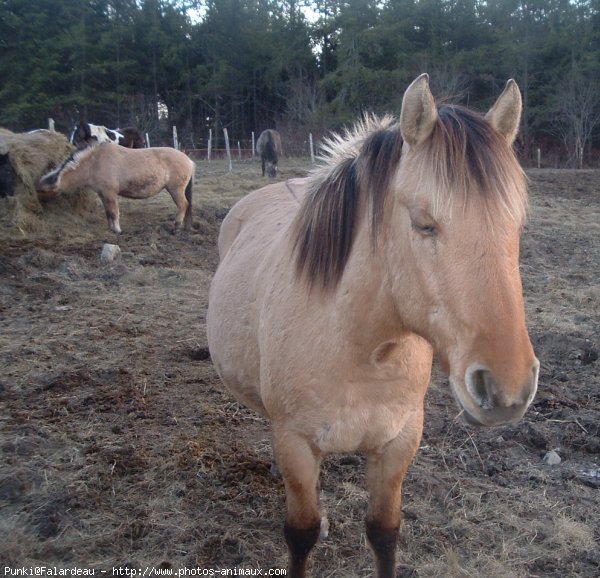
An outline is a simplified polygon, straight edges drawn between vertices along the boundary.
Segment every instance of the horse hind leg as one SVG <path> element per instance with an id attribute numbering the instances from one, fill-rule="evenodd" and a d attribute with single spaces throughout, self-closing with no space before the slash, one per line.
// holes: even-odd
<path id="1" fill-rule="evenodd" d="M 178 209 L 174 225 L 176 230 L 183 228 L 188 229 L 191 225 L 191 210 L 192 178 L 185 187 L 179 187 L 171 189 L 167 189 Z"/>
<path id="2" fill-rule="evenodd" d="M 183 226 L 184 224 L 184 229 L 189 230 L 192 225 L 192 210 L 193 188 L 194 177 L 191 174 L 185 189 L 185 197 L 188 204 L 185 212 Z"/>
<path id="3" fill-rule="evenodd" d="M 284 480 L 286 492 L 286 516 L 284 528 L 284 533 L 289 553 L 289 562 L 288 575 L 294 578 L 304 578 L 306 574 L 306 567 L 309 553 L 319 538 L 321 530 L 321 516 L 318 506 L 317 490 L 320 465 L 320 458 L 313 450 L 305 440 L 288 432 L 274 430 L 274 454 Z"/>

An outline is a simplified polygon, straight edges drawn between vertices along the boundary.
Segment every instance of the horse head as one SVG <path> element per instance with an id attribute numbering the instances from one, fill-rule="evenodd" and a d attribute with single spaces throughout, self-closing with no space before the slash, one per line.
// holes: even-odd
<path id="1" fill-rule="evenodd" d="M 515 82 L 511 79 L 494 105 L 484 117 L 459 106 L 436 107 L 429 88 L 427 75 L 421 75 L 404 94 L 400 125 L 403 142 L 402 158 L 395 180 L 396 188 L 391 227 L 394 246 L 387 246 L 389 267 L 400 258 L 405 265 L 404 275 L 392 278 L 399 309 L 406 322 L 431 343 L 449 374 L 452 390 L 466 420 L 473 424 L 490 425 L 514 422 L 522 417 L 536 393 L 539 366 L 527 332 L 519 263 L 520 235 L 525 223 L 527 203 L 526 179 L 511 147 L 518 131 L 522 106 L 520 93 Z"/>

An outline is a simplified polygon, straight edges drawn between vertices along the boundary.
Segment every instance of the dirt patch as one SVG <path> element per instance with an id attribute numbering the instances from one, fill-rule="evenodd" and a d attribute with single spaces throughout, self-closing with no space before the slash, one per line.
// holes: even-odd
<path id="1" fill-rule="evenodd" d="M 239 163 L 231 174 L 223 163 L 198 162 L 193 230 L 174 234 L 171 224 L 174 208 L 167 194 L 145 201 L 121 202 L 123 234 L 117 238 L 108 231 L 101 205 L 83 224 L 72 223 L 59 235 L 31 240 L 4 237 L 0 261 L 0 355 L 1 459 L 0 466 L 0 558 L 6 566 L 50 565 L 110 570 L 117 566 L 132 568 L 236 567 L 285 568 L 286 552 L 282 531 L 285 492 L 280 480 L 272 476 L 268 424 L 224 392 L 211 365 L 204 330 L 208 286 L 217 263 L 216 240 L 220 223 L 235 199 L 265 183 L 258 163 Z M 600 173 L 596 171 L 551 171 L 531 171 L 531 216 L 523 238 L 522 271 L 531 336 L 542 363 L 539 392 L 525 419 L 515 426 L 486 430 L 471 429 L 460 422 L 444 377 L 436 370 L 426 402 L 426 424 L 422 445 L 405 481 L 399 576 L 574 577 L 597 577 L 599 564 L 600 340 Z M 373 563 L 363 530 L 367 499 L 362 456 L 335 456 L 326 460 L 321 481 L 331 524 L 329 540 L 316 546 L 311 563 L 314 576 L 374 576 Z M 119 243 L 123 257 L 109 265 L 98 259 L 104 241 Z M 308 165 L 281 161 L 281 179 L 303 175 Z M 558 466 L 547 465 L 542 457 L 553 449 L 563 458 Z"/>

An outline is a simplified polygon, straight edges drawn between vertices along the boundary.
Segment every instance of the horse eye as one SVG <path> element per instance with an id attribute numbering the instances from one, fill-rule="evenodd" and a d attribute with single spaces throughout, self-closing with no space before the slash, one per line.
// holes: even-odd
<path id="1" fill-rule="evenodd" d="M 414 206 L 409 208 L 410 221 L 413 229 L 422 236 L 433 237 L 437 236 L 438 232 L 438 228 L 437 224 L 429 212 L 421 206 Z"/>
<path id="2" fill-rule="evenodd" d="M 421 225 L 413 222 L 412 226 L 420 235 L 432 237 L 437 236 L 438 231 L 436 226 L 433 224 L 425 224 Z"/>

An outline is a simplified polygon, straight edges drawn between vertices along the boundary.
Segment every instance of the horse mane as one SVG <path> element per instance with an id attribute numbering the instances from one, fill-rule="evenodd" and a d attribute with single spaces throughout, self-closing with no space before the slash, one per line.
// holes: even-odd
<path id="1" fill-rule="evenodd" d="M 98 148 L 99 144 L 90 144 L 90 145 L 82 149 L 75 150 L 59 165 L 54 169 L 49 172 L 43 177 L 46 182 L 51 183 L 56 183 L 65 170 L 76 170 L 82 160 L 89 156 Z"/>
<path id="2" fill-rule="evenodd" d="M 371 114 L 341 135 L 333 135 L 324 144 L 323 166 L 312 174 L 308 193 L 301 206 L 294 225 L 293 240 L 297 274 L 305 279 L 311 288 L 315 284 L 326 290 L 334 289 L 341 278 L 350 255 L 356 233 L 356 223 L 361 210 L 370 212 L 370 230 L 372 249 L 376 247 L 392 189 L 392 181 L 397 172 L 401 158 L 403 142 L 399 124 L 390 116 L 379 118 Z M 457 199 L 466 204 L 478 192 L 485 202 L 490 220 L 499 209 L 522 224 L 525 218 L 527 200 L 524 174 L 514 154 L 502 136 L 493 130 L 481 115 L 459 105 L 449 105 L 438 108 L 438 118 L 431 136 L 421 147 L 410 170 L 411 189 L 430 192 L 434 219 L 448 212 Z"/>

